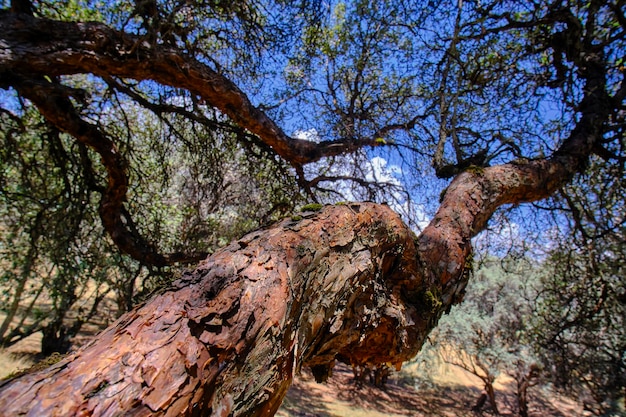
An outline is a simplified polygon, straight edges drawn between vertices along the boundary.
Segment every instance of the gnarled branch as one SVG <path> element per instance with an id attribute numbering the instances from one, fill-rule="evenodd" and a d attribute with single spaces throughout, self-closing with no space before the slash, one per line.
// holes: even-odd
<path id="1" fill-rule="evenodd" d="M 196 59 L 170 47 L 150 44 L 138 37 L 114 30 L 101 23 L 93 22 L 84 23 L 62 22 L 37 18 L 22 14 L 0 12 L 0 76 L 6 80 L 12 80 L 15 74 L 33 74 L 55 76 L 82 73 L 89 73 L 106 78 L 111 76 L 141 80 L 153 80 L 163 85 L 186 89 L 223 113 L 241 127 L 256 135 L 277 154 L 292 165 L 300 165 L 316 161 L 322 158 L 354 152 L 367 146 L 380 146 L 384 144 L 374 139 L 323 141 L 319 143 L 290 137 L 270 118 L 262 111 L 253 105 L 245 94 L 233 82 Z"/>

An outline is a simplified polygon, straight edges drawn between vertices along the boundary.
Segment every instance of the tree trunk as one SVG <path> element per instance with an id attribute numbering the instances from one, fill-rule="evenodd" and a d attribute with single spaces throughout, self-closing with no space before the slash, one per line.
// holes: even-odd
<path id="1" fill-rule="evenodd" d="M 517 382 L 517 395 L 518 409 L 518 413 L 520 417 L 529 417 L 528 411 L 528 398 L 529 378 L 521 377 Z"/>
<path id="2" fill-rule="evenodd" d="M 33 226 L 30 231 L 30 245 L 26 255 L 25 255 L 17 283 L 15 286 L 15 292 L 9 307 L 5 312 L 6 315 L 0 327 L 0 346 L 6 346 L 10 344 L 12 336 L 4 338 L 18 311 L 26 285 L 30 277 L 34 267 L 37 256 L 37 242 L 41 235 L 42 212 L 39 212 L 36 217 Z"/>
<path id="3" fill-rule="evenodd" d="M 472 412 L 477 413 L 482 413 L 482 409 L 488 397 L 487 393 L 483 391 L 477 400 L 476 403 L 471 409 Z"/>
<path id="4" fill-rule="evenodd" d="M 322 379 L 329 372 L 336 358 L 355 365 L 399 364 L 415 355 L 444 305 L 434 302 L 417 269 L 415 236 L 388 207 L 370 203 L 328 207 L 319 213 L 306 213 L 301 221 L 288 219 L 266 230 L 252 233 L 222 249 L 174 284 L 173 288 L 123 316 L 88 345 L 47 370 L 24 376 L 0 388 L 0 407 L 6 414 L 57 415 L 190 415 L 272 415 L 279 406 L 295 374 L 304 366 L 314 367 Z"/>
<path id="5" fill-rule="evenodd" d="M 495 395 L 495 391 L 492 380 L 491 378 L 488 382 L 487 380 L 485 384 L 485 389 L 491 405 L 493 413 L 497 416 L 500 415 L 499 410 L 497 406 Z"/>
<path id="6" fill-rule="evenodd" d="M 517 393 L 518 413 L 520 417 L 529 417 L 528 396 L 528 390 L 534 385 L 533 381 L 537 376 L 541 368 L 536 364 L 532 364 L 529 366 L 520 361 L 515 377 L 517 386 Z"/>

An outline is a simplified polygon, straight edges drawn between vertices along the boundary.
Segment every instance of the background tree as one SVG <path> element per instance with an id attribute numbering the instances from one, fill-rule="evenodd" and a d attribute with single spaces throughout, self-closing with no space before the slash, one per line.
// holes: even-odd
<path id="1" fill-rule="evenodd" d="M 543 266 L 541 291 L 533 318 L 536 350 L 540 353 L 546 369 L 557 387 L 584 400 L 587 409 L 599 415 L 610 415 L 626 411 L 626 406 L 623 402 L 626 385 L 626 335 L 623 321 L 626 311 L 626 285 L 624 279 L 626 252 L 623 205 L 624 191 L 623 165 L 607 172 L 598 171 L 598 161 L 594 160 L 589 170 L 589 186 L 584 191 L 576 185 L 570 186 L 553 207 L 571 213 L 569 224 L 561 225 L 568 233 L 562 234 Z"/>
<path id="2" fill-rule="evenodd" d="M 616 253 L 606 247 L 599 250 L 596 244 L 581 251 L 559 248 L 551 256 L 543 278 L 543 289 L 533 325 L 537 335 L 534 341 L 547 371 L 557 387 L 583 400 L 586 409 L 598 415 L 617 415 L 625 409 L 623 401 L 626 384 L 626 364 L 624 360 L 626 336 L 623 331 L 624 303 L 624 285 L 621 271 L 624 255 Z"/>
<path id="3" fill-rule="evenodd" d="M 528 390 L 537 380 L 541 368 L 537 352 L 531 348 L 531 343 L 535 338 L 534 329 L 528 326 L 533 316 L 539 283 L 538 274 L 527 260 L 510 258 L 502 261 L 494 259 L 487 260 L 475 274 L 468 286 L 464 301 L 458 306 L 453 307 L 450 314 L 443 317 L 429 339 L 433 342 L 428 347 L 426 356 L 427 360 L 432 360 L 432 356 L 439 356 L 444 361 L 460 368 L 479 378 L 484 385 L 485 395 L 488 399 L 495 414 L 499 414 L 494 383 L 501 374 L 509 376 L 516 382 L 518 412 L 520 416 L 528 417 Z M 482 395 L 474 409 L 478 412 L 485 400 Z"/>
<path id="4" fill-rule="evenodd" d="M 109 243 L 98 238 L 101 233 L 92 201 L 93 197 L 79 172 L 82 168 L 81 157 L 87 149 L 70 149 L 76 146 L 57 130 L 44 124 L 39 116 L 31 112 L 18 120 L 4 112 L 4 140 L 2 154 L 2 238 L 4 303 L 6 315 L 0 327 L 1 345 L 10 345 L 35 332 L 43 331 L 42 350 L 46 353 L 66 350 L 69 346 L 69 340 L 96 311 L 106 292 L 102 290 L 109 258 L 94 255 Z M 87 290 L 91 295 L 69 328 L 63 322 L 69 310 Z M 40 306 L 42 297 L 50 303 L 45 309 Z M 87 289 L 87 282 L 93 283 L 93 287 Z"/>
<path id="5" fill-rule="evenodd" d="M 315 201 L 334 201 L 338 194 L 379 199 L 391 196 L 394 207 L 408 205 L 407 196 L 416 197 L 432 219 L 416 238 L 385 208 L 370 205 L 329 208 L 293 226 L 286 222 L 223 249 L 174 288 L 125 316 L 95 343 L 55 368 L 15 382 L 2 391 L 13 407 L 33 407 L 31 396 L 60 393 L 68 380 L 90 371 L 93 381 L 64 406 L 75 411 L 102 407 L 133 408 L 148 413 L 199 409 L 247 414 L 275 411 L 295 371 L 308 364 L 322 380 L 336 358 L 358 365 L 402 362 L 415 354 L 441 315 L 462 298 L 467 279 L 473 238 L 500 207 L 545 199 L 573 180 L 585 189 L 584 173 L 592 156 L 601 158 L 598 169 L 605 173 L 624 165 L 624 13 L 621 3 L 608 1 L 464 2 L 449 4 L 389 2 L 384 5 L 363 1 L 345 3 L 249 1 L 226 4 L 219 2 L 158 1 L 113 4 L 82 1 L 64 3 L 14 1 L 0 12 L 0 84 L 4 89 L 3 114 L 18 120 L 34 107 L 49 127 L 73 139 L 72 144 L 87 151 L 81 166 L 92 179 L 102 226 L 116 248 L 150 269 L 201 260 L 207 253 L 196 245 L 165 239 L 161 208 L 142 193 L 156 190 L 148 176 L 163 164 L 138 157 L 148 150 L 172 157 L 165 138 L 178 138 L 184 160 L 201 153 L 203 174 L 219 172 L 222 154 L 233 165 L 252 160 L 267 175 L 277 175 Z M 375 164 L 383 156 L 397 166 L 407 191 L 401 195 L 376 187 Z M 155 115 L 159 139 L 146 148 L 135 132 L 145 119 L 124 117 L 127 100 Z M 191 196 L 189 202 L 202 201 L 188 227 L 207 218 L 206 199 Z M 36 385 L 54 373 L 60 386 L 23 390 L 20 384 Z M 292 199 L 287 192 L 265 211 L 268 220 Z M 350 259 L 341 275 L 326 273 L 334 258 Z M 267 268 L 243 261 L 266 253 L 276 262 Z M 302 298 L 319 297 L 320 314 L 302 308 Z M 263 385 L 242 382 L 267 370 Z M 99 360 L 102 366 L 83 369 L 76 364 Z M 276 309 L 269 308 L 260 294 L 268 294 Z M 306 292 L 329 287 L 329 295 Z M 336 286 L 324 280 L 328 275 L 338 278 Z M 54 406 L 50 399 L 38 403 L 44 408 Z M 130 345 L 138 355 L 125 356 Z M 191 291 L 199 284 L 206 292 Z M 151 352 L 142 350 L 151 341 Z"/>

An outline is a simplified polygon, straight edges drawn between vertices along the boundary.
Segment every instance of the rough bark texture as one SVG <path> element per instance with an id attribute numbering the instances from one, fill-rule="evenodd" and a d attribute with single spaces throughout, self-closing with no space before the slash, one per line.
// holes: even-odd
<path id="1" fill-rule="evenodd" d="M 252 233 L 221 250 L 176 283 L 175 287 L 125 315 L 86 347 L 45 371 L 25 376 L 3 387 L 0 392 L 0 408 L 10 415 L 167 415 L 196 414 L 235 415 L 271 415 L 277 409 L 295 374 L 303 366 L 313 366 L 322 377 L 337 357 L 354 364 L 401 363 L 415 355 L 440 307 L 423 301 L 425 290 L 416 270 L 415 236 L 388 207 L 368 204 L 329 207 L 318 213 L 306 213 L 300 222 L 288 219 L 267 230 Z"/>

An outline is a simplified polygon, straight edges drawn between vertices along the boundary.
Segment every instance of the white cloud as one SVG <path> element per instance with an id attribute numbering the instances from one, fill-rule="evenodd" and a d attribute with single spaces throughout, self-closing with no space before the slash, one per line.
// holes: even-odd
<path id="1" fill-rule="evenodd" d="M 370 159 L 371 169 L 366 176 L 367 180 L 385 184 L 389 184 L 390 188 L 388 203 L 392 209 L 401 215 L 410 224 L 415 226 L 416 232 L 420 232 L 428 225 L 429 221 L 422 207 L 414 203 L 409 199 L 405 189 L 400 179 L 402 176 L 402 170 L 400 166 L 393 164 L 389 164 L 387 160 L 379 156 Z"/>
<path id="2" fill-rule="evenodd" d="M 407 223 L 413 227 L 416 232 L 420 232 L 427 225 L 429 221 L 421 205 L 417 205 L 408 198 L 408 194 L 402 182 L 402 168 L 394 164 L 390 164 L 388 160 L 380 156 L 376 156 L 362 162 L 355 162 L 354 156 L 343 156 L 345 157 L 326 158 L 314 163 L 306 165 L 304 169 L 306 178 L 311 180 L 320 176 L 333 177 L 349 177 L 360 178 L 368 182 L 379 184 L 374 196 L 357 182 L 344 179 L 323 182 L 319 184 L 322 188 L 333 190 L 322 197 L 325 203 L 335 203 L 341 201 L 361 201 L 374 199 L 379 202 L 386 202 L 395 211 L 400 214 Z M 294 131 L 294 137 L 319 143 L 321 140 L 318 133 L 314 128 L 304 131 Z"/>
<path id="3" fill-rule="evenodd" d="M 312 128 L 313 129 L 303 130 L 297 130 L 291 135 L 295 138 L 300 139 L 311 141 L 317 143 L 321 142 L 321 139 L 316 129 Z"/>

